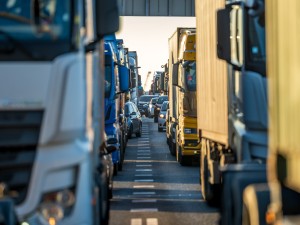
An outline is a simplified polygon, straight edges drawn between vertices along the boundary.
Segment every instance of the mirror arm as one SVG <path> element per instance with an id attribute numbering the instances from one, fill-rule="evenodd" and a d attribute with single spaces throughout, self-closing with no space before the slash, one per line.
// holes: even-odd
<path id="1" fill-rule="evenodd" d="M 98 42 L 98 40 L 95 40 L 91 42 L 86 45 L 85 46 L 85 51 L 86 53 L 91 51 L 95 51 L 96 50 L 96 46 Z"/>

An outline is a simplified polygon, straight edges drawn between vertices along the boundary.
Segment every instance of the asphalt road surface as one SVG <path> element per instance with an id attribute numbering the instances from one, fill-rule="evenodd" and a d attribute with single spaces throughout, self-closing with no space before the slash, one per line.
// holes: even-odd
<path id="1" fill-rule="evenodd" d="M 123 170 L 118 172 L 118 175 L 114 177 L 113 199 L 111 200 L 110 219 L 110 225 L 194 225 L 214 225 L 218 224 L 219 216 L 218 209 L 209 207 L 202 199 L 199 182 L 199 166 L 196 165 L 184 167 L 177 162 L 175 157 L 170 154 L 166 141 L 166 136 L 165 132 L 158 132 L 157 123 L 153 123 L 153 119 L 143 118 L 143 125 L 142 136 L 138 138 L 134 136 L 129 141 L 126 149 Z"/>

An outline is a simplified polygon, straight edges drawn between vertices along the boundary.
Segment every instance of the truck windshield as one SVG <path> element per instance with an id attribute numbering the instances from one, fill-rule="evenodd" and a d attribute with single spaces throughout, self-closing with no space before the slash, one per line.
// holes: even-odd
<path id="1" fill-rule="evenodd" d="M 196 62 L 190 62 L 185 68 L 185 73 L 184 71 L 185 77 L 185 81 L 187 90 L 190 91 L 196 91 Z"/>
<path id="2" fill-rule="evenodd" d="M 112 69 L 111 65 L 105 65 L 105 98 L 109 98 L 110 96 L 111 90 L 112 74 Z"/>
<path id="3" fill-rule="evenodd" d="M 70 51 L 72 46 L 71 33 L 72 15 L 71 11 L 72 7 L 72 1 L 46 0 L 39 0 L 39 7 L 33 8 L 34 0 L 2 0 L 0 6 L 0 60 L 10 61 L 19 60 L 27 61 L 34 60 L 50 60 L 61 54 Z M 35 25 L 34 11 L 36 15 L 39 15 L 39 26 Z"/>

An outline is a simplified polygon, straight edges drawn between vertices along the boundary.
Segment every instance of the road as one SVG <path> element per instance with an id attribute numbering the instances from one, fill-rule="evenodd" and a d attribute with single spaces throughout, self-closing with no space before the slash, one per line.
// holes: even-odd
<path id="1" fill-rule="evenodd" d="M 208 207 L 202 199 L 199 182 L 199 166 L 195 165 L 194 166 L 184 167 L 177 163 L 175 157 L 170 154 L 166 141 L 166 137 L 165 132 L 157 132 L 157 123 L 153 123 L 153 119 L 143 117 L 143 126 L 142 137 L 138 138 L 134 136 L 128 142 L 126 150 L 123 171 L 119 171 L 117 176 L 114 177 L 113 199 L 111 200 L 110 221 L 109 225 L 193 225 L 197 224 L 206 225 L 213 225 L 218 224 L 219 214 L 217 209 Z"/>

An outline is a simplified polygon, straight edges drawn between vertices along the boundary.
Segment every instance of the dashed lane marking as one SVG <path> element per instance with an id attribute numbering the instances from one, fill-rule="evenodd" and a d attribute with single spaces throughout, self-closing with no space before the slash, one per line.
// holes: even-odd
<path id="1" fill-rule="evenodd" d="M 137 172 L 152 172 L 152 169 L 136 169 Z"/>
<path id="2" fill-rule="evenodd" d="M 158 225 L 158 219 L 156 218 L 147 218 L 146 220 L 146 224 L 149 225 Z"/>
<path id="3" fill-rule="evenodd" d="M 154 195 L 157 193 L 153 192 L 133 192 L 133 195 Z"/>
<path id="4" fill-rule="evenodd" d="M 137 176 L 150 177 L 154 175 L 150 174 L 135 174 L 135 176 Z"/>
<path id="5" fill-rule="evenodd" d="M 154 182 L 154 180 L 152 179 L 138 179 L 134 180 L 134 182 Z"/>
<path id="6" fill-rule="evenodd" d="M 154 188 L 154 185 L 134 185 L 133 187 L 134 189 L 139 188 Z"/>
<path id="7" fill-rule="evenodd" d="M 137 164 L 136 167 L 152 167 L 152 165 L 150 164 Z"/>
<path id="8" fill-rule="evenodd" d="M 156 208 L 141 208 L 137 209 L 131 209 L 130 212 L 156 212 L 159 210 Z"/>
<path id="9" fill-rule="evenodd" d="M 131 201 L 133 202 L 131 203 L 155 203 L 158 201 L 155 199 L 136 199 Z"/>
<path id="10" fill-rule="evenodd" d="M 142 225 L 142 219 L 140 218 L 132 218 L 131 221 L 131 223 L 129 224 L 134 225 Z"/>

